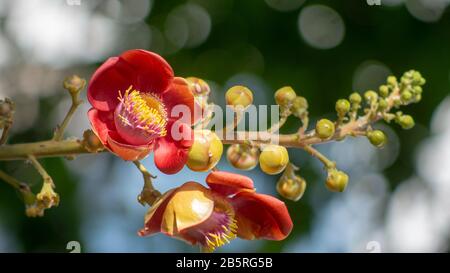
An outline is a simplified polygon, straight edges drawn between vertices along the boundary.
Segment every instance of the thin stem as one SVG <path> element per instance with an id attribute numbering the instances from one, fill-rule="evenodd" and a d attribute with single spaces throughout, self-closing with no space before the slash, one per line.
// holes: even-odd
<path id="1" fill-rule="evenodd" d="M 278 131 L 285 123 L 287 121 L 288 115 L 283 115 L 278 122 L 274 124 L 267 130 L 269 133 L 273 133 Z"/>
<path id="2" fill-rule="evenodd" d="M 0 170 L 0 179 L 2 180 L 17 190 L 20 190 L 25 187 L 27 187 L 29 186 L 24 183 L 20 182 L 20 181 L 4 172 L 5 171 Z"/>
<path id="3" fill-rule="evenodd" d="M 45 184 L 50 184 L 52 187 L 53 189 L 54 185 L 53 181 L 51 177 L 39 162 L 34 155 L 28 155 L 28 159 L 29 159 L 33 166 L 39 173 L 42 176 L 44 185 Z"/>
<path id="4" fill-rule="evenodd" d="M 321 161 L 327 169 L 334 168 L 336 167 L 336 163 L 330 160 L 325 156 L 317 150 L 311 146 L 309 145 L 305 145 L 307 146 L 301 147 L 311 155 L 315 157 Z"/>
<path id="5" fill-rule="evenodd" d="M 11 123 L 7 123 L 4 127 L 3 130 L 0 140 L 0 145 L 1 145 L 5 144 L 9 134 L 9 130 L 10 130 L 12 124 Z"/>
<path id="6" fill-rule="evenodd" d="M 151 175 L 151 174 L 145 167 L 141 162 L 136 160 L 137 161 L 133 161 L 134 164 L 142 174 L 143 176 L 144 181 L 144 185 L 140 195 L 138 197 L 138 201 L 143 205 L 147 204 L 151 206 L 161 195 L 161 193 L 155 189 L 152 182 L 152 178 L 156 178 L 157 177 Z"/>
<path id="7" fill-rule="evenodd" d="M 72 101 L 72 104 L 63 121 L 60 125 L 58 125 L 55 131 L 53 138 L 53 140 L 57 141 L 61 140 L 64 134 L 64 132 L 72 117 L 78 107 L 78 106 L 82 104 L 82 100 L 79 99 L 79 92 L 70 92 Z"/>

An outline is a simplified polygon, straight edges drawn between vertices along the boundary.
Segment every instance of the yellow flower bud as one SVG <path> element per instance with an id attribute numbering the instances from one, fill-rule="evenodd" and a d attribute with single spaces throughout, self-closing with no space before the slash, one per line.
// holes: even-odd
<path id="1" fill-rule="evenodd" d="M 343 192 L 345 189 L 348 183 L 349 178 L 347 174 L 341 171 L 339 171 L 335 169 L 332 169 L 328 171 L 328 174 L 326 184 L 327 188 L 331 191 L 338 192 Z"/>
<path id="2" fill-rule="evenodd" d="M 241 170 L 250 170 L 256 167 L 258 163 L 259 153 L 259 149 L 255 147 L 251 147 L 244 145 L 237 144 L 233 144 L 228 148 L 227 153 L 227 158 L 230 164 L 234 167 Z"/>
<path id="3" fill-rule="evenodd" d="M 333 136 L 335 132 L 335 127 L 334 123 L 327 119 L 322 119 L 318 121 L 316 125 L 316 133 L 319 138 L 323 139 L 327 139 Z"/>
<path id="4" fill-rule="evenodd" d="M 234 86 L 227 91 L 225 96 L 227 105 L 234 106 L 240 106 L 245 108 L 252 104 L 253 102 L 253 95 L 251 90 L 244 86 Z"/>
<path id="5" fill-rule="evenodd" d="M 307 100 L 304 97 L 298 96 L 294 99 L 292 106 L 291 107 L 291 111 L 294 116 L 299 117 L 300 117 L 305 114 L 308 108 L 308 104 Z"/>
<path id="6" fill-rule="evenodd" d="M 81 78 L 80 77 L 76 75 L 72 75 L 72 76 L 66 78 L 63 83 L 64 88 L 70 92 L 71 93 L 77 93 L 81 91 L 84 87 L 86 83 L 86 80 Z"/>
<path id="7" fill-rule="evenodd" d="M 367 103 L 371 103 L 376 101 L 378 99 L 378 95 L 375 91 L 371 90 L 369 90 L 365 92 L 364 97 L 367 102 Z"/>
<path id="8" fill-rule="evenodd" d="M 199 78 L 193 77 L 188 77 L 186 79 L 190 85 L 190 88 L 193 94 L 197 96 L 204 96 L 209 94 L 210 92 L 210 87 L 207 82 Z"/>
<path id="9" fill-rule="evenodd" d="M 346 114 L 350 111 L 350 102 L 348 100 L 344 99 L 339 99 L 336 103 L 335 107 L 336 111 L 340 116 L 344 116 Z"/>
<path id="10" fill-rule="evenodd" d="M 380 147 L 384 146 L 387 141 L 387 138 L 383 131 L 379 130 L 375 130 L 367 132 L 367 137 L 372 145 L 377 146 L 375 147 Z"/>
<path id="11" fill-rule="evenodd" d="M 259 159 L 260 163 L 260 169 L 267 174 L 273 175 L 281 173 L 286 167 L 289 162 L 289 157 L 287 149 L 285 147 L 276 145 L 268 145 L 263 148 Z"/>
<path id="12" fill-rule="evenodd" d="M 410 129 L 414 127 L 415 123 L 413 117 L 409 115 L 402 115 L 398 117 L 397 116 L 396 122 L 404 129 Z"/>
<path id="13" fill-rule="evenodd" d="M 362 100 L 361 95 L 359 93 L 355 92 L 353 93 L 349 96 L 350 103 L 351 102 L 353 104 L 360 104 Z"/>
<path id="14" fill-rule="evenodd" d="M 196 130 L 194 134 L 194 142 L 189 152 L 188 156 L 187 165 L 191 170 L 201 172 L 205 172 L 210 170 L 216 166 L 220 159 L 223 151 L 223 146 L 222 142 L 217 135 L 213 132 L 209 130 Z"/>
<path id="15" fill-rule="evenodd" d="M 295 92 L 292 87 L 288 86 L 280 88 L 276 91 L 274 96 L 275 98 L 276 103 L 280 106 L 289 108 L 294 102 L 297 96 Z"/>
<path id="16" fill-rule="evenodd" d="M 285 198 L 294 201 L 298 201 L 303 195 L 305 191 L 307 186 L 306 181 L 302 178 L 298 176 L 294 176 L 293 178 L 290 178 L 282 176 L 278 182 L 276 188 L 278 193 Z"/>

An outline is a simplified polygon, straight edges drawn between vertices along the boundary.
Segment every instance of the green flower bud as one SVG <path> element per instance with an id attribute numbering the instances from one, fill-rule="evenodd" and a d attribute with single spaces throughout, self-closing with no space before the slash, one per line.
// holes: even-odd
<path id="1" fill-rule="evenodd" d="M 316 129 L 315 127 L 316 134 L 319 138 L 323 139 L 327 139 L 333 136 L 335 132 L 335 127 L 334 123 L 327 119 L 320 119 L 316 124 Z"/>
<path id="2" fill-rule="evenodd" d="M 421 86 L 414 86 L 413 89 L 414 93 L 417 94 L 422 94 L 423 91 Z"/>
<path id="3" fill-rule="evenodd" d="M 401 115 L 396 118 L 396 122 L 404 129 L 410 129 L 414 127 L 415 123 L 413 117 L 409 115 Z"/>
<path id="4" fill-rule="evenodd" d="M 414 99 L 415 102 L 417 102 L 421 101 L 422 97 L 422 95 L 421 94 L 417 94 Z"/>
<path id="5" fill-rule="evenodd" d="M 330 169 L 329 171 L 328 169 L 328 174 L 326 182 L 326 185 L 329 190 L 335 192 L 343 192 L 345 189 L 348 183 L 349 178 L 347 174 L 341 171 L 339 171 L 335 169 Z"/>
<path id="6" fill-rule="evenodd" d="M 425 78 L 421 78 L 418 84 L 420 85 L 424 85 L 426 82 Z"/>
<path id="7" fill-rule="evenodd" d="M 222 142 L 217 135 L 213 132 L 209 130 L 194 130 L 194 142 L 189 151 L 188 155 L 188 159 L 186 164 L 191 170 L 199 172 L 205 172 L 210 170 L 216 166 L 220 159 L 223 151 L 223 146 Z"/>
<path id="8" fill-rule="evenodd" d="M 227 105 L 234 106 L 241 106 L 245 108 L 252 104 L 253 102 L 253 95 L 251 90 L 244 86 L 234 86 L 227 91 L 225 95 Z"/>
<path id="9" fill-rule="evenodd" d="M 401 100 L 404 102 L 408 102 L 410 101 L 412 97 L 412 93 L 410 91 L 406 90 L 402 92 L 401 96 Z"/>
<path id="10" fill-rule="evenodd" d="M 300 116 L 304 115 L 308 108 L 308 104 L 307 100 L 303 97 L 302 96 L 297 96 L 294 100 L 291 109 L 292 114 L 297 117 L 302 117 Z"/>
<path id="11" fill-rule="evenodd" d="M 398 84 L 397 79 L 395 76 L 389 76 L 387 79 L 387 84 L 392 87 L 397 85 Z"/>
<path id="12" fill-rule="evenodd" d="M 340 116 L 344 116 L 346 114 L 350 111 L 350 102 L 348 100 L 344 99 L 339 99 L 336 103 L 335 107 L 336 111 Z"/>
<path id="13" fill-rule="evenodd" d="M 386 99 L 380 99 L 378 105 L 379 110 L 382 111 L 386 110 L 388 107 L 388 103 Z"/>
<path id="14" fill-rule="evenodd" d="M 259 153 L 259 149 L 256 147 L 250 147 L 243 145 L 237 144 L 233 144 L 228 148 L 227 153 L 227 158 L 230 164 L 234 167 L 241 170 L 250 170 L 256 167 L 258 163 Z"/>
<path id="15" fill-rule="evenodd" d="M 382 97 L 387 97 L 389 94 L 389 87 L 386 85 L 381 85 L 379 89 L 379 92 Z"/>
<path id="16" fill-rule="evenodd" d="M 285 147 L 276 145 L 266 145 L 263 149 L 260 155 L 259 162 L 260 160 L 260 167 L 263 172 L 267 174 L 273 175 L 281 173 L 286 167 L 289 162 L 289 157 L 287 149 Z"/>
<path id="17" fill-rule="evenodd" d="M 285 198 L 294 201 L 298 201 L 303 195 L 305 191 L 307 186 L 306 181 L 302 178 L 298 176 L 294 176 L 293 178 L 289 178 L 284 176 L 283 175 L 277 183 L 276 188 L 278 193 Z"/>
<path id="18" fill-rule="evenodd" d="M 290 107 L 294 102 L 297 96 L 295 92 L 292 87 L 288 86 L 280 88 L 276 91 L 274 96 L 277 104 L 282 107 Z"/>
<path id="19" fill-rule="evenodd" d="M 360 104 L 362 100 L 361 95 L 355 92 L 351 94 L 349 98 L 350 102 L 354 104 Z"/>
<path id="20" fill-rule="evenodd" d="M 378 95 L 375 91 L 371 90 L 369 90 L 365 92 L 364 97 L 367 102 L 367 103 L 371 103 L 376 101 L 378 99 Z"/>
<path id="21" fill-rule="evenodd" d="M 387 141 L 387 138 L 384 132 L 380 130 L 375 130 L 367 132 L 367 137 L 372 145 L 377 146 L 375 147 L 380 147 L 384 146 Z"/>
<path id="22" fill-rule="evenodd" d="M 417 71 L 413 71 L 412 74 L 412 79 L 414 83 L 419 84 L 421 81 L 422 77 L 421 73 Z"/>

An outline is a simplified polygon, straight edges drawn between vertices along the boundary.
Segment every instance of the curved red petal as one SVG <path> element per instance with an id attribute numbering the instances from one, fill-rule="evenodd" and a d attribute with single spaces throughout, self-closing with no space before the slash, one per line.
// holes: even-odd
<path id="1" fill-rule="evenodd" d="M 157 168 L 161 171 L 166 174 L 174 174 L 180 171 L 184 166 L 187 160 L 188 156 L 188 149 L 180 147 L 174 142 L 169 139 L 168 137 L 158 139 L 155 149 L 154 154 L 154 161 Z"/>
<path id="2" fill-rule="evenodd" d="M 95 108 L 101 111 L 113 111 L 119 102 L 117 98 L 120 91 L 124 92 L 126 90 L 135 82 L 135 72 L 126 61 L 119 57 L 111 57 L 97 69 L 91 78 L 88 86 L 87 97 L 91 105 Z"/>
<path id="3" fill-rule="evenodd" d="M 249 192 L 244 192 L 239 193 L 233 197 L 231 202 L 235 210 L 238 229 L 238 236 L 244 239 L 254 239 L 283 240 L 288 236 L 294 226 L 288 211 L 284 203 L 276 198 L 268 195 Z"/>
<path id="4" fill-rule="evenodd" d="M 115 124 L 114 126 L 113 116 L 111 112 L 107 112 L 99 111 L 95 108 L 91 108 L 88 112 L 88 117 L 90 121 L 92 128 L 94 132 L 99 138 L 103 145 L 107 144 L 108 133 L 111 131 L 115 130 Z"/>
<path id="5" fill-rule="evenodd" d="M 174 77 L 174 73 L 170 65 L 159 55 L 152 52 L 140 49 L 134 49 L 123 52 L 120 56 L 122 58 L 132 67 L 136 74 L 135 75 L 134 88 L 142 92 L 162 93 L 168 89 Z"/>
<path id="6" fill-rule="evenodd" d="M 107 142 L 110 150 L 115 154 L 124 160 L 129 161 L 141 160 L 147 156 L 151 151 L 153 147 L 149 145 L 139 146 L 127 145 L 116 131 L 111 131 L 108 133 Z"/>
<path id="7" fill-rule="evenodd" d="M 163 173 L 172 174 L 179 172 L 185 164 L 187 160 L 189 149 L 192 145 L 194 137 L 193 131 L 187 124 L 180 122 L 175 122 L 171 121 L 168 125 L 167 136 L 157 140 L 154 152 L 154 158 L 155 164 Z"/>
<path id="8" fill-rule="evenodd" d="M 206 178 L 206 182 L 210 188 L 214 191 L 226 196 L 235 194 L 244 190 L 248 190 L 253 191 L 254 189 L 253 181 L 249 177 L 233 173 L 226 172 L 222 171 L 212 171 Z"/>
<path id="9" fill-rule="evenodd" d="M 176 77 L 167 91 L 162 94 L 163 100 L 170 119 L 179 120 L 185 123 L 189 124 L 193 124 L 194 122 L 195 107 L 194 96 L 191 90 L 190 90 L 188 82 L 184 78 Z"/>

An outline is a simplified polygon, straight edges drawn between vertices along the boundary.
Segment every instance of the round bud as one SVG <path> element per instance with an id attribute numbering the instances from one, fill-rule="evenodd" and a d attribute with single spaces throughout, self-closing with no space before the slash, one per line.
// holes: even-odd
<path id="1" fill-rule="evenodd" d="M 394 76 L 389 76 L 387 79 L 387 84 L 391 86 L 392 87 L 397 85 L 397 78 Z"/>
<path id="2" fill-rule="evenodd" d="M 92 153 L 98 152 L 104 149 L 104 147 L 97 135 L 91 130 L 87 130 L 83 132 L 83 138 L 82 143 L 84 147 L 87 150 Z"/>
<path id="3" fill-rule="evenodd" d="M 76 93 L 82 90 L 84 87 L 86 83 L 86 80 L 81 78 L 80 77 L 76 75 L 72 75 L 72 76 L 66 78 L 63 83 L 63 87 L 71 93 Z"/>
<path id="4" fill-rule="evenodd" d="M 414 99 L 415 102 L 419 102 L 422 98 L 422 95 L 421 94 L 417 94 Z"/>
<path id="5" fill-rule="evenodd" d="M 303 97 L 302 96 L 297 96 L 294 100 L 291 109 L 292 114 L 297 117 L 300 117 L 305 114 L 308 108 L 308 104 L 307 100 Z"/>
<path id="6" fill-rule="evenodd" d="M 332 169 L 328 171 L 328 177 L 327 175 L 326 185 L 329 190 L 335 192 L 343 192 L 345 189 L 348 183 L 349 178 L 347 174 L 341 171 L 339 171 L 335 169 Z"/>
<path id="7" fill-rule="evenodd" d="M 351 94 L 349 98 L 350 102 L 354 104 L 360 104 L 362 100 L 362 99 L 359 93 L 354 92 L 354 93 Z"/>
<path id="8" fill-rule="evenodd" d="M 421 82 L 422 77 L 421 73 L 417 71 L 413 71 L 412 74 L 412 78 L 413 82 L 417 84 Z"/>
<path id="9" fill-rule="evenodd" d="M 345 99 L 339 99 L 336 103 L 335 108 L 338 114 L 342 116 L 343 116 L 349 112 L 350 110 L 350 106 L 351 106 L 349 101 Z"/>
<path id="10" fill-rule="evenodd" d="M 425 78 L 421 78 L 418 84 L 420 85 L 424 85 L 426 82 Z"/>
<path id="11" fill-rule="evenodd" d="M 369 103 L 375 102 L 378 98 L 378 94 L 374 91 L 373 90 L 369 90 L 365 92 L 364 96 L 365 100 Z"/>
<path id="12" fill-rule="evenodd" d="M 190 88 L 193 94 L 197 96 L 204 96 L 209 94 L 210 92 L 210 87 L 207 82 L 199 78 L 195 77 L 189 77 L 185 79 L 188 81 L 189 85 Z"/>
<path id="13" fill-rule="evenodd" d="M 297 96 L 295 92 L 292 87 L 288 86 L 280 88 L 276 91 L 274 96 L 277 104 L 282 107 L 290 107 L 294 102 Z"/>
<path id="14" fill-rule="evenodd" d="M 387 141 L 387 138 L 384 132 L 380 130 L 375 130 L 367 132 L 367 137 L 372 145 L 377 146 L 375 147 L 380 147 L 384 146 Z"/>
<path id="15" fill-rule="evenodd" d="M 227 105 L 234 106 L 236 106 L 247 107 L 253 103 L 253 95 L 251 90 L 244 86 L 238 86 L 240 85 L 229 88 L 225 95 Z"/>
<path id="16" fill-rule="evenodd" d="M 417 94 L 422 94 L 423 91 L 421 86 L 414 86 L 413 89 L 414 93 Z"/>
<path id="17" fill-rule="evenodd" d="M 335 127 L 334 123 L 327 119 L 320 119 L 316 124 L 316 128 L 315 128 L 317 136 L 322 139 L 327 139 L 333 136 L 335 132 Z"/>
<path id="18" fill-rule="evenodd" d="M 228 148 L 227 153 L 227 158 L 230 164 L 234 167 L 241 170 L 250 170 L 256 167 L 258 163 L 259 153 L 259 149 L 256 147 L 251 147 L 243 145 L 237 144 L 233 144 Z"/>
<path id="19" fill-rule="evenodd" d="M 402 115 L 398 117 L 397 116 L 396 122 L 404 129 L 410 129 L 414 127 L 415 123 L 413 117 L 409 115 Z"/>
<path id="20" fill-rule="evenodd" d="M 379 89 L 379 92 L 382 97 L 387 97 L 389 94 L 389 87 L 386 85 L 381 85 Z"/>
<path id="21" fill-rule="evenodd" d="M 220 159 L 223 151 L 223 146 L 222 142 L 217 135 L 213 132 L 209 130 L 195 130 L 194 135 L 194 142 L 189 151 L 187 163 L 186 164 L 191 170 L 201 172 L 205 172 L 210 170 L 216 166 Z"/>
<path id="22" fill-rule="evenodd" d="M 289 178 L 282 176 L 278 182 L 277 183 L 276 188 L 278 193 L 285 198 L 294 201 L 298 201 L 303 195 L 305 191 L 307 186 L 306 182 L 303 178 L 296 176 L 292 177 L 294 178 Z"/>
<path id="23" fill-rule="evenodd" d="M 383 111 L 384 110 L 388 108 L 388 103 L 386 99 L 380 99 L 378 103 L 378 106 L 379 110 Z"/>
<path id="24" fill-rule="evenodd" d="M 289 162 L 289 157 L 287 149 L 285 147 L 276 145 L 268 145 L 263 148 L 259 158 L 260 167 L 264 173 L 268 174 L 273 175 L 281 173 L 286 167 Z"/>
<path id="25" fill-rule="evenodd" d="M 401 96 L 401 100 L 404 102 L 407 102 L 411 100 L 412 98 L 412 94 L 411 92 L 406 90 L 407 91 L 402 92 Z"/>

